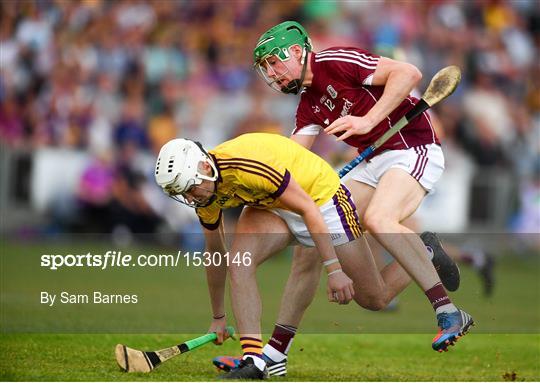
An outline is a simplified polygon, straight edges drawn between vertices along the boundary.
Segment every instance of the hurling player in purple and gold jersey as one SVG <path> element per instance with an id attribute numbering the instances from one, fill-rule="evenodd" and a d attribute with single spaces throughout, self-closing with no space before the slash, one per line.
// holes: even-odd
<path id="1" fill-rule="evenodd" d="M 175 139 L 164 145 L 160 152 L 156 163 L 155 176 L 157 182 L 169 196 L 195 209 L 204 230 L 207 252 L 224 256 L 227 250 L 223 238 L 222 209 L 245 206 L 236 226 L 235 234 L 229 254 L 249 254 L 240 264 L 229 263 L 228 258 L 205 263 L 213 316 L 210 331 L 218 334 L 218 343 L 222 343 L 226 324 L 224 299 L 226 275 L 230 276 L 231 300 L 244 355 L 237 368 L 220 377 L 224 379 L 264 379 L 269 369 L 277 373 L 283 370 L 278 363 L 272 365 L 263 357 L 260 321 L 262 308 L 256 280 L 256 268 L 265 260 L 295 241 L 305 248 L 317 248 L 322 263 L 315 254 L 310 254 L 312 263 L 325 266 L 328 275 L 327 290 L 329 300 L 345 305 L 353 299 L 362 307 L 371 308 L 392 299 L 409 284 L 409 277 L 398 264 L 389 265 L 379 272 L 362 233 L 356 209 L 349 193 L 329 164 L 315 154 L 288 138 L 275 134 L 254 133 L 243 135 L 223 143 L 207 153 L 199 143 L 183 139 Z M 320 280 L 317 273 L 315 283 Z"/>

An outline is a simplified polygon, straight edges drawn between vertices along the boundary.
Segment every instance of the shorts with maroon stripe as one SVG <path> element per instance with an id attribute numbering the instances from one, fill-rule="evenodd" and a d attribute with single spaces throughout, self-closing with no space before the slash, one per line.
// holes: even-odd
<path id="1" fill-rule="evenodd" d="M 333 198 L 322 205 L 319 209 L 331 236 L 332 242 L 334 246 L 338 246 L 353 241 L 362 235 L 362 230 L 356 207 L 349 191 L 344 185 L 340 185 Z M 285 222 L 289 228 L 290 232 L 294 235 L 295 239 L 294 243 L 309 247 L 316 247 L 315 242 L 302 217 L 294 212 L 283 209 L 275 208 L 268 210 L 281 217 Z"/>
<path id="2" fill-rule="evenodd" d="M 440 146 L 436 144 L 428 144 L 401 150 L 388 150 L 372 158 L 368 162 L 364 161 L 357 166 L 347 175 L 345 179 L 351 178 L 360 182 L 365 183 L 376 188 L 380 180 L 387 170 L 394 168 L 402 169 L 416 179 L 427 192 L 432 192 L 434 189 L 434 185 L 440 178 L 444 169 L 444 156 Z"/>

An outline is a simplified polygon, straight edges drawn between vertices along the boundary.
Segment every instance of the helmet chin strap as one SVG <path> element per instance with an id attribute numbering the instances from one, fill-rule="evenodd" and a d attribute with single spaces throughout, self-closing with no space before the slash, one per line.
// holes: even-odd
<path id="1" fill-rule="evenodd" d="M 301 61 L 303 65 L 302 71 L 300 79 L 291 80 L 287 86 L 282 87 L 281 90 L 283 93 L 290 94 L 298 94 L 302 86 L 307 68 L 307 54 L 309 50 L 307 46 L 304 46 Z"/>
<path id="2" fill-rule="evenodd" d="M 212 194 L 208 200 L 203 204 L 197 205 L 197 208 L 206 207 L 213 203 L 217 198 L 216 191 L 217 193 L 217 181 L 218 175 L 217 168 L 214 167 L 209 154 L 203 148 L 203 150 L 206 154 L 208 157 L 208 162 L 210 165 L 212 169 L 213 177 L 209 177 L 208 181 L 211 178 L 216 178 L 212 181 L 213 187 L 213 189 Z M 209 192 L 211 191 L 205 188 L 200 188 Z M 196 144 L 200 145 L 197 141 Z M 196 186 L 199 187 L 201 186 Z"/>
<path id="3" fill-rule="evenodd" d="M 206 207 L 213 203 L 217 198 L 217 193 L 216 195 L 217 189 L 217 181 L 214 181 L 213 184 L 213 189 L 214 189 L 211 196 L 205 204 L 200 206 L 201 207 Z"/>
<path id="4" fill-rule="evenodd" d="M 217 198 L 216 194 L 213 194 L 204 205 L 200 205 L 197 207 L 206 207 L 213 203 L 216 199 Z"/>

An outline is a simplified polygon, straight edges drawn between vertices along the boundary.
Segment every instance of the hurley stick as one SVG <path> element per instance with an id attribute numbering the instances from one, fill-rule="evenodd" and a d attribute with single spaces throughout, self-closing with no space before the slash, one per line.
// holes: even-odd
<path id="1" fill-rule="evenodd" d="M 339 177 L 342 178 L 352 170 L 356 166 L 375 151 L 379 147 L 416 117 L 431 107 L 452 94 L 458 85 L 461 79 L 461 70 L 456 66 L 449 66 L 440 70 L 432 79 L 422 97 L 412 110 L 411 110 L 377 140 L 339 171 Z"/>
<path id="2" fill-rule="evenodd" d="M 216 333 L 209 333 L 178 345 L 155 351 L 142 351 L 130 348 L 121 344 L 116 344 L 115 351 L 116 361 L 121 369 L 126 372 L 141 372 L 148 373 L 164 362 L 172 358 L 177 355 L 187 352 L 211 342 L 217 339 Z M 226 327 L 227 337 L 234 337 L 234 329 L 231 325 Z"/>

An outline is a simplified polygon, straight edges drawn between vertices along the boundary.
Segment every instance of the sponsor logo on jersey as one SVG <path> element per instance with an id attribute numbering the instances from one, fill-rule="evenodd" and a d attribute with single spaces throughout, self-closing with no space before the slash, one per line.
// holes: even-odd
<path id="1" fill-rule="evenodd" d="M 331 86 L 333 85 L 328 85 L 327 88 L 326 88 L 328 92 L 333 99 L 335 99 L 337 96 L 338 95 L 336 90 Z"/>
<path id="2" fill-rule="evenodd" d="M 344 103 L 340 116 L 343 117 L 350 114 L 350 110 L 353 104 L 354 103 L 345 98 L 343 98 L 344 102 Z"/>
<path id="3" fill-rule="evenodd" d="M 224 195 L 220 196 L 217 200 L 217 203 L 221 206 L 225 205 L 231 198 L 233 198 L 237 197 L 236 193 L 237 187 L 233 187 L 226 191 L 225 191 Z"/>
<path id="4" fill-rule="evenodd" d="M 225 203 L 232 197 L 230 196 L 224 196 L 220 197 L 217 201 L 218 205 L 222 206 L 226 204 Z"/>

